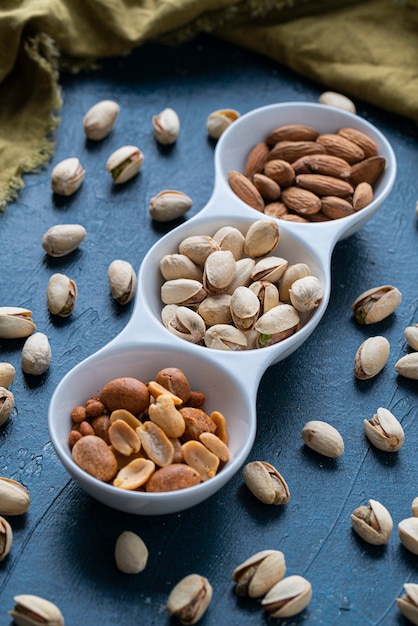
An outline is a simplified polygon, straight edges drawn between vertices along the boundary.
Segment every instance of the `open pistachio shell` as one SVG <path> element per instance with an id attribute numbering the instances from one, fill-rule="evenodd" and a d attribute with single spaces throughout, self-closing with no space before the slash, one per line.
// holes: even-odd
<path id="1" fill-rule="evenodd" d="M 13 619 L 17 626 L 38 626 L 43 623 L 46 626 L 64 626 L 64 619 L 62 613 L 56 605 L 49 601 L 38 596 L 28 594 L 14 596 L 15 606 L 9 613 Z"/>
<path id="2" fill-rule="evenodd" d="M 132 265 L 127 261 L 116 259 L 109 265 L 107 273 L 110 288 L 112 296 L 118 303 L 124 305 L 130 302 L 135 294 L 137 281 L 136 273 Z"/>
<path id="3" fill-rule="evenodd" d="M 54 193 L 66 196 L 72 195 L 81 185 L 84 179 L 85 171 L 78 158 L 74 157 L 70 157 L 57 164 L 54 168 L 51 175 L 51 186 Z"/>
<path id="4" fill-rule="evenodd" d="M 405 594 L 401 598 L 397 598 L 397 605 L 399 609 L 403 616 L 407 618 L 412 624 L 418 626 L 418 583 L 405 583 L 404 586 Z"/>
<path id="5" fill-rule="evenodd" d="M 255 598 L 265 595 L 278 581 L 282 579 L 286 571 L 286 567 L 284 554 L 280 551 L 276 550 L 264 550 L 255 554 L 242 563 L 233 571 L 232 578 L 236 583 L 235 591 L 237 595 Z"/>
<path id="6" fill-rule="evenodd" d="M 77 297 L 77 287 L 75 281 L 65 275 L 57 272 L 50 277 L 47 288 L 47 298 L 48 308 L 51 313 L 63 317 L 68 317 L 73 312 Z"/>
<path id="7" fill-rule="evenodd" d="M 144 156 L 141 150 L 135 146 L 128 145 L 120 148 L 111 154 L 106 163 L 106 171 L 112 175 L 115 184 L 121 184 L 127 181 L 137 174 L 141 168 L 144 162 Z"/>
<path id="8" fill-rule="evenodd" d="M 375 500 L 370 499 L 367 506 L 360 506 L 351 514 L 350 519 L 354 531 L 366 542 L 373 545 L 383 545 L 388 542 L 393 528 L 393 523 L 392 518 L 389 512 L 382 504 Z"/>
<path id="9" fill-rule="evenodd" d="M 0 307 L 0 338 L 13 339 L 28 337 L 30 335 L 37 329 L 32 319 L 32 312 L 24 308 L 16 307 Z"/>
<path id="10" fill-rule="evenodd" d="M 294 616 L 304 610 L 309 603 L 312 597 L 312 586 L 306 579 L 298 575 L 292 575 L 281 580 L 273 587 L 263 599 L 261 603 L 263 608 L 274 618 L 285 618 Z"/>

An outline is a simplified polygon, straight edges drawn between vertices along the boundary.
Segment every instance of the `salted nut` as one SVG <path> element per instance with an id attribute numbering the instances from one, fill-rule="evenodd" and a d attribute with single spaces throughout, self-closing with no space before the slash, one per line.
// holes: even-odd
<path id="1" fill-rule="evenodd" d="M 96 141 L 104 139 L 111 131 L 118 117 L 120 110 L 119 104 L 111 100 L 104 100 L 95 104 L 88 110 L 83 119 L 83 127 L 87 138 Z"/>
<path id="2" fill-rule="evenodd" d="M 405 583 L 404 586 L 405 594 L 401 597 L 396 600 L 399 609 L 402 615 L 410 621 L 414 625 L 418 626 L 418 583 Z"/>
<path id="3" fill-rule="evenodd" d="M 304 610 L 309 603 L 312 597 L 312 587 L 309 581 L 298 575 L 293 575 L 282 579 L 277 583 L 273 587 L 261 601 L 262 607 L 274 618 L 285 618 L 294 616 Z"/>
<path id="4" fill-rule="evenodd" d="M 32 311 L 19 307 L 0 307 L 0 338 L 11 339 L 15 339 L 27 337 L 33 333 L 37 328 L 32 319 Z"/>
<path id="5" fill-rule="evenodd" d="M 383 545 L 387 543 L 390 537 L 393 527 L 392 517 L 388 511 L 382 504 L 375 500 L 370 499 L 367 505 L 360 506 L 354 510 L 350 517 L 351 524 L 355 532 L 366 542 L 373 545 Z"/>
<path id="6" fill-rule="evenodd" d="M 113 152 L 109 157 L 106 164 L 106 171 L 112 175 L 113 181 L 116 184 L 121 184 L 126 182 L 138 173 L 142 166 L 144 161 L 144 156 L 141 150 L 135 146 L 128 145 L 120 148 Z"/>
<path id="7" fill-rule="evenodd" d="M 71 315 L 74 309 L 77 297 L 77 286 L 74 280 L 63 274 L 59 273 L 55 273 L 50 277 L 47 288 L 47 303 L 49 311 L 53 314 L 62 317 L 67 317 Z"/>
<path id="8" fill-rule="evenodd" d="M 56 257 L 62 257 L 76 250 L 85 238 L 87 233 L 85 228 L 81 225 L 77 224 L 60 224 L 52 227 L 45 232 L 42 238 L 42 247 L 49 256 Z"/>
<path id="9" fill-rule="evenodd" d="M 0 387 L 6 388 L 10 387 L 14 380 L 15 376 L 15 369 L 13 365 L 7 362 L 0 362 Z"/>
<path id="10" fill-rule="evenodd" d="M 166 190 L 159 193 L 150 200 L 149 207 L 149 212 L 152 219 L 159 222 L 168 222 L 179 218 L 189 211 L 192 207 L 193 203 L 190 197 L 182 192 L 174 190 Z"/>
<path id="11" fill-rule="evenodd" d="M 352 309 L 354 313 L 356 321 L 361 324 L 370 324 L 379 322 L 393 313 L 400 304 L 402 300 L 402 294 L 397 288 L 390 285 L 385 285 L 369 289 L 356 298 L 352 305 Z"/>
<path id="12" fill-rule="evenodd" d="M 176 141 L 180 131 L 180 121 L 177 112 L 171 108 L 167 107 L 157 115 L 153 116 L 152 121 L 154 136 L 159 143 L 163 145 L 168 145 L 172 144 Z"/>
<path id="13" fill-rule="evenodd" d="M 399 359 L 395 364 L 395 368 L 398 374 L 404 377 L 409 379 L 418 380 L 418 351 L 413 353 L 407 354 Z"/>
<path id="14" fill-rule="evenodd" d="M 401 542 L 405 548 L 414 554 L 418 556 L 418 517 L 412 517 L 402 520 L 398 525 L 398 534 Z"/>
<path id="15" fill-rule="evenodd" d="M 405 327 L 404 334 L 405 338 L 409 345 L 412 349 L 418 351 L 418 324 L 415 324 L 406 328 Z"/>
<path id="16" fill-rule="evenodd" d="M 330 91 L 326 91 L 321 94 L 319 98 L 319 102 L 326 105 L 345 110 L 351 113 L 356 113 L 356 108 L 353 102 L 346 96 L 337 92 Z"/>
<path id="17" fill-rule="evenodd" d="M 11 526 L 5 518 L 0 517 L 0 562 L 4 560 L 10 552 L 12 544 L 13 538 L 13 534 Z"/>
<path id="18" fill-rule="evenodd" d="M 128 574 L 135 574 L 144 570 L 147 564 L 148 558 L 148 550 L 142 539 L 137 535 L 130 531 L 124 531 L 119 536 L 116 542 L 115 549 L 115 561 L 118 568 L 121 571 Z"/>
<path id="19" fill-rule="evenodd" d="M 274 505 L 279 505 L 287 503 L 290 498 L 290 492 L 286 482 L 277 469 L 267 462 L 263 461 L 255 461 L 246 464 L 243 470 L 243 479 L 248 488 L 255 497 L 265 504 Z"/>
<path id="20" fill-rule="evenodd" d="M 313 420 L 306 423 L 302 430 L 302 439 L 307 446 L 318 453 L 329 458 L 336 458 L 342 455 L 344 451 L 344 442 L 338 430 L 326 422 L 317 420 Z"/>
<path id="21" fill-rule="evenodd" d="M 43 623 L 46 626 L 64 626 L 64 618 L 61 612 L 57 606 L 51 602 L 45 599 L 35 595 L 26 594 L 13 597 L 15 604 L 14 608 L 9 613 L 13 619 L 17 626 L 38 626 Z"/>
<path id="22" fill-rule="evenodd" d="M 179 581 L 171 591 L 167 600 L 167 610 L 169 614 L 175 616 L 183 625 L 191 625 L 195 624 L 200 620 L 210 604 L 213 592 L 212 587 L 208 579 L 198 574 L 190 574 Z"/>
<path id="23" fill-rule="evenodd" d="M 4 387 L 0 387 L 0 427 L 7 421 L 11 414 L 14 408 L 14 394 L 10 391 Z"/>
<path id="24" fill-rule="evenodd" d="M 30 498 L 29 493 L 25 487 L 17 481 L 3 477 L 0 477 L 0 515 L 20 515 L 24 513 L 28 510 L 30 503 Z"/>
<path id="25" fill-rule="evenodd" d="M 235 121 L 240 117 L 240 113 L 238 111 L 231 109 L 223 109 L 217 110 L 209 114 L 206 121 L 206 129 L 209 136 L 214 139 L 218 139 L 227 128 Z"/>
<path id="26" fill-rule="evenodd" d="M 383 451 L 387 451 L 394 452 L 399 450 L 402 446 L 404 442 L 404 432 L 402 426 L 393 414 L 387 409 L 380 407 L 372 418 L 363 422 L 365 433 L 370 442 L 377 448 Z"/>
<path id="27" fill-rule="evenodd" d="M 22 349 L 21 361 L 22 369 L 25 374 L 36 375 L 40 375 L 46 372 L 50 365 L 52 356 L 51 349 L 48 338 L 44 333 L 37 332 L 27 338 Z"/>
<path id="28" fill-rule="evenodd" d="M 276 550 L 264 550 L 255 554 L 242 563 L 232 572 L 232 580 L 236 582 L 235 593 L 240 596 L 247 596 L 253 598 L 257 598 L 264 595 L 278 582 L 282 579 L 285 574 L 286 570 L 285 558 L 283 552 Z"/>
<path id="29" fill-rule="evenodd" d="M 81 185 L 84 179 L 85 171 L 78 158 L 72 157 L 64 160 L 57 164 L 54 168 L 51 175 L 51 187 L 54 193 L 65 196 L 71 195 L 77 191 Z"/>
<path id="30" fill-rule="evenodd" d="M 107 273 L 108 280 L 111 293 L 113 299 L 122 305 L 124 305 L 130 302 L 135 294 L 137 282 L 136 272 L 131 264 L 124 260 L 116 259 L 110 263 Z"/>
<path id="31" fill-rule="evenodd" d="M 126 465 L 120 469 L 113 481 L 113 486 L 127 490 L 136 490 L 147 482 L 155 472 L 155 463 L 149 459 L 139 457 L 135 458 Z"/>
<path id="32" fill-rule="evenodd" d="M 354 373 L 356 377 L 361 380 L 369 379 L 375 376 L 382 371 L 386 364 L 390 353 L 390 345 L 387 339 L 382 336 L 373 336 L 375 337 L 370 337 L 361 344 L 356 353 L 354 361 Z"/>

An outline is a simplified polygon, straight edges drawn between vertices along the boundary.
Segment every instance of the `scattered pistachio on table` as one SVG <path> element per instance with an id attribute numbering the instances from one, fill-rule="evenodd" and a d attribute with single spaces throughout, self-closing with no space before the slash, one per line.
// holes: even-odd
<path id="1" fill-rule="evenodd" d="M 159 222 L 168 222 L 179 218 L 192 208 L 193 203 L 190 197 L 183 192 L 172 190 L 165 190 L 160 192 L 149 201 L 149 212 L 152 219 Z"/>
<path id="2" fill-rule="evenodd" d="M 25 374 L 36 375 L 40 375 L 46 372 L 50 365 L 52 356 L 51 349 L 48 338 L 44 333 L 37 332 L 26 339 L 24 346 L 23 344 L 21 359 L 22 369 Z"/>
<path id="3" fill-rule="evenodd" d="M 405 355 L 398 360 L 395 364 L 395 368 L 398 374 L 404 377 L 409 379 L 418 380 L 418 352 L 414 352 Z"/>
<path id="4" fill-rule="evenodd" d="M 413 516 L 402 520 L 398 525 L 398 534 L 401 542 L 405 548 L 414 554 L 418 556 L 418 517 Z"/>
<path id="5" fill-rule="evenodd" d="M 14 408 L 14 394 L 6 388 L 0 386 L 0 426 L 6 422 L 10 416 Z"/>
<path id="6" fill-rule="evenodd" d="M 0 562 L 4 560 L 7 556 L 11 549 L 13 539 L 13 535 L 12 528 L 8 521 L 4 517 L 0 517 Z"/>
<path id="7" fill-rule="evenodd" d="M 418 517 L 418 496 L 414 498 L 411 505 L 412 515 L 414 517 Z"/>
<path id="8" fill-rule="evenodd" d="M 61 224 L 59 225 L 54 225 L 45 232 L 42 238 L 42 246 L 46 253 L 53 257 L 61 257 L 71 253 L 78 248 L 78 247 L 86 237 L 86 230 L 82 225 L 76 224 Z"/>
<path id="9" fill-rule="evenodd" d="M 336 458 L 342 455 L 344 451 L 344 444 L 342 436 L 336 428 L 326 422 L 318 420 L 310 420 L 302 427 L 302 439 L 307 446 L 318 453 L 329 458 Z"/>
<path id="10" fill-rule="evenodd" d="M 198 622 L 206 611 L 212 599 L 213 589 L 208 579 L 198 574 L 189 574 L 177 583 L 170 593 L 167 602 L 167 610 L 169 614 L 175 616 L 183 625 L 192 625 Z"/>
<path id="11" fill-rule="evenodd" d="M 118 117 L 120 110 L 119 104 L 111 100 L 103 100 L 92 106 L 86 113 L 83 119 L 83 128 L 87 138 L 96 141 L 104 139 L 111 131 Z"/>
<path id="12" fill-rule="evenodd" d="M 332 91 L 327 91 L 322 93 L 319 97 L 319 103 L 345 110 L 351 113 L 356 114 L 356 108 L 353 102 L 346 96 L 340 93 Z"/>
<path id="13" fill-rule="evenodd" d="M 49 279 L 47 287 L 47 303 L 49 311 L 53 314 L 62 317 L 67 317 L 71 315 L 74 309 L 77 297 L 77 286 L 74 280 L 61 273 L 55 273 Z"/>
<path id="14" fill-rule="evenodd" d="M 352 308 L 356 321 L 361 324 L 372 324 L 380 321 L 387 317 L 395 311 L 401 303 L 402 299 L 402 294 L 396 287 L 389 285 L 384 285 L 367 290 L 357 297 L 353 303 Z"/>
<path id="15" fill-rule="evenodd" d="M 248 488 L 257 499 L 266 504 L 273 505 L 279 505 L 287 503 L 290 498 L 290 493 L 288 485 L 283 477 L 274 466 L 267 462 L 263 461 L 255 461 L 246 464 L 243 470 L 243 479 Z"/>
<path id="16" fill-rule="evenodd" d="M 247 596 L 253 598 L 257 598 L 264 595 L 285 575 L 286 569 L 285 557 L 282 551 L 275 550 L 263 550 L 251 556 L 238 566 L 232 573 L 232 579 L 236 584 L 235 591 L 238 596 Z"/>
<path id="17" fill-rule="evenodd" d="M 83 182 L 85 175 L 85 171 L 78 158 L 74 157 L 70 157 L 57 164 L 52 171 L 51 178 L 51 187 L 54 193 L 65 196 L 71 195 L 77 191 Z"/>
<path id="18" fill-rule="evenodd" d="M 11 339 L 25 338 L 32 334 L 37 329 L 32 319 L 32 311 L 19 307 L 0 307 L 0 338 Z"/>
<path id="19" fill-rule="evenodd" d="M 43 623 L 46 626 L 64 626 L 64 618 L 59 608 L 50 601 L 38 596 L 29 594 L 14 596 L 15 606 L 9 613 L 13 619 L 17 626 L 36 626 Z"/>
<path id="20" fill-rule="evenodd" d="M 14 380 L 15 376 L 15 369 L 13 365 L 7 362 L 0 362 L 0 387 L 6 388 L 10 387 Z"/>
<path id="21" fill-rule="evenodd" d="M 0 477 L 0 515 L 12 516 L 13 515 L 21 515 L 28 510 L 30 503 L 30 496 L 28 491 L 20 482 L 4 477 Z"/>
<path id="22" fill-rule="evenodd" d="M 218 139 L 227 128 L 235 121 L 240 117 L 240 113 L 233 109 L 222 109 L 211 112 L 208 116 L 206 122 L 206 129 L 209 136 L 214 139 Z"/>
<path id="23" fill-rule="evenodd" d="M 112 175 L 113 181 L 116 184 L 121 184 L 126 182 L 138 173 L 144 162 L 144 156 L 141 150 L 135 146 L 128 145 L 120 148 L 113 152 L 109 157 L 106 164 L 106 171 Z"/>
<path id="24" fill-rule="evenodd" d="M 404 333 L 405 338 L 407 342 L 412 349 L 416 351 L 418 351 L 418 324 L 414 324 L 405 328 Z"/>
<path id="25" fill-rule="evenodd" d="M 304 610 L 309 603 L 312 597 L 312 587 L 309 581 L 303 577 L 298 575 L 291 575 L 281 580 L 273 586 L 262 600 L 261 604 L 264 610 L 269 613 L 270 617 L 277 618 L 285 618 L 294 616 Z"/>
<path id="26" fill-rule="evenodd" d="M 373 545 L 382 545 L 387 543 L 392 532 L 393 526 L 392 518 L 388 510 L 382 504 L 375 500 L 370 499 L 367 505 L 360 506 L 354 510 L 350 517 L 351 524 L 355 532 L 366 542 Z"/>
<path id="27" fill-rule="evenodd" d="M 155 139 L 162 145 L 171 145 L 177 140 L 180 130 L 180 122 L 179 117 L 175 110 L 169 107 L 167 107 L 160 112 L 159 114 L 152 117 L 152 122 Z"/>
<path id="28" fill-rule="evenodd" d="M 410 621 L 414 625 L 418 626 L 418 583 L 405 583 L 404 586 L 405 594 L 396 600 L 399 609 L 402 615 Z"/>
<path id="29" fill-rule="evenodd" d="M 370 379 L 380 373 L 387 363 L 390 351 L 390 345 L 387 339 L 382 336 L 374 336 L 367 339 L 360 345 L 355 356 L 354 363 L 354 373 L 357 379 L 362 380 Z"/>
<path id="30" fill-rule="evenodd" d="M 124 305 L 130 302 L 135 294 L 137 282 L 136 273 L 132 265 L 128 261 L 117 259 L 110 263 L 107 272 L 108 281 L 113 299 L 117 301 L 120 304 Z"/>
<path id="31" fill-rule="evenodd" d="M 404 442 L 404 432 L 400 423 L 392 413 L 387 409 L 380 407 L 372 418 L 368 420 L 366 418 L 363 422 L 365 433 L 370 442 L 377 448 L 383 451 L 388 451 L 392 452 L 397 451 L 401 448 Z"/>
<path id="32" fill-rule="evenodd" d="M 136 534 L 130 531 L 123 531 L 117 539 L 115 547 L 115 561 L 118 568 L 121 571 L 128 574 L 135 574 L 143 571 L 146 567 L 148 559 L 148 550 L 142 539 Z"/>

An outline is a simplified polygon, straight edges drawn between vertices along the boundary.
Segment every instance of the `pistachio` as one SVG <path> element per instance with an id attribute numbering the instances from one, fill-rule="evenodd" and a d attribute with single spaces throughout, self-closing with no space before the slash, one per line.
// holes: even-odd
<path id="1" fill-rule="evenodd" d="M 186 238 L 179 244 L 178 253 L 183 254 L 193 261 L 197 265 L 203 267 L 208 256 L 215 251 L 220 250 L 220 246 L 218 244 L 212 237 L 205 235 L 193 235 Z"/>
<path id="2" fill-rule="evenodd" d="M 96 141 L 104 139 L 111 131 L 118 117 L 120 110 L 120 106 L 115 102 L 111 100 L 104 100 L 95 104 L 88 110 L 83 119 L 83 127 L 87 138 Z"/>
<path id="3" fill-rule="evenodd" d="M 158 114 L 152 117 L 152 122 L 155 139 L 162 145 L 168 145 L 172 144 L 176 141 L 180 131 L 180 121 L 177 112 L 171 108 L 167 107 Z"/>
<path id="4" fill-rule="evenodd" d="M 206 330 L 204 341 L 205 345 L 210 348 L 228 351 L 238 351 L 247 349 L 247 339 L 243 332 L 231 325 L 225 324 L 215 324 Z"/>
<path id="5" fill-rule="evenodd" d="M 356 113 L 356 108 L 353 102 L 346 96 L 342 94 L 335 92 L 331 91 L 327 91 L 322 93 L 319 97 L 319 102 L 326 105 L 331 106 L 345 110 L 352 113 Z"/>
<path id="6" fill-rule="evenodd" d="M 209 255 L 205 262 L 203 276 L 203 285 L 205 290 L 209 293 L 214 294 L 223 292 L 227 288 L 235 273 L 236 266 L 236 262 L 232 253 L 230 250 L 218 250 Z"/>
<path id="7" fill-rule="evenodd" d="M 87 233 L 84 227 L 78 224 L 62 224 L 60 225 L 56 225 L 47 230 L 42 237 L 42 246 L 46 253 L 53 257 L 62 257 L 76 250 L 85 238 Z"/>
<path id="8" fill-rule="evenodd" d="M 0 426 L 4 424 L 10 416 L 14 408 L 14 394 L 10 391 L 4 387 L 0 387 Z"/>
<path id="9" fill-rule="evenodd" d="M 342 455 L 344 451 L 344 442 L 338 430 L 331 425 L 323 421 L 315 420 L 307 421 L 302 430 L 302 439 L 307 446 L 318 453 L 329 458 L 336 458 Z"/>
<path id="10" fill-rule="evenodd" d="M 260 311 L 262 315 L 279 304 L 279 292 L 276 286 L 272 283 L 268 281 L 260 280 L 250 284 L 249 288 L 257 297 L 260 303 Z"/>
<path id="11" fill-rule="evenodd" d="M 274 618 L 285 618 L 294 616 L 304 610 L 309 603 L 312 597 L 312 587 L 308 580 L 298 575 L 292 575 L 281 580 L 268 592 L 261 602 L 263 608 Z"/>
<path id="12" fill-rule="evenodd" d="M 281 279 L 279 285 L 279 293 L 280 301 L 285 302 L 290 302 L 290 290 L 293 283 L 297 280 L 311 275 L 311 272 L 309 266 L 303 263 L 296 263 L 298 264 L 289 265 L 286 270 Z"/>
<path id="13" fill-rule="evenodd" d="M 217 242 L 221 250 L 227 250 L 231 251 L 236 261 L 237 261 L 242 257 L 243 253 L 245 237 L 237 228 L 231 226 L 227 226 L 219 229 L 213 236 L 214 241 Z"/>
<path id="14" fill-rule="evenodd" d="M 381 321 L 395 311 L 402 301 L 402 294 L 397 288 L 390 285 L 384 285 L 366 291 L 356 298 L 352 305 L 352 309 L 354 313 L 356 321 L 361 324 L 371 324 Z"/>
<path id="15" fill-rule="evenodd" d="M 77 286 L 74 280 L 63 274 L 59 273 L 55 273 L 49 278 L 47 289 L 47 302 L 49 311 L 53 314 L 62 317 L 68 317 L 73 312 L 77 297 Z"/>
<path id="16" fill-rule="evenodd" d="M 411 506 L 412 512 L 413 517 L 418 517 L 418 497 L 415 497 L 412 502 Z"/>
<path id="17" fill-rule="evenodd" d="M 399 359 L 395 364 L 395 368 L 398 374 L 404 377 L 409 379 L 418 380 L 418 351 L 413 353 L 407 354 Z"/>
<path id="18" fill-rule="evenodd" d="M 354 373 L 356 377 L 361 380 L 369 379 L 377 375 L 385 366 L 389 357 L 390 345 L 387 339 L 382 336 L 373 336 L 375 337 L 370 337 L 361 344 L 356 353 L 354 361 Z"/>
<path id="19" fill-rule="evenodd" d="M 285 339 L 295 333 L 300 328 L 300 319 L 296 310 L 292 305 L 284 304 L 280 304 L 268 311 L 258 319 L 254 327 L 258 334 L 257 341 L 257 347 L 261 348 L 275 344 Z"/>
<path id="20" fill-rule="evenodd" d="M 0 362 L 0 387 L 7 388 L 13 383 L 15 376 L 15 369 L 13 365 L 7 362 Z"/>
<path id="21" fill-rule="evenodd" d="M 416 351 L 418 351 L 418 324 L 414 324 L 414 325 L 406 327 L 404 331 L 404 335 L 406 340 L 411 348 Z"/>
<path id="22" fill-rule="evenodd" d="M 179 279 L 184 278 L 197 280 L 201 282 L 202 280 L 202 269 L 197 265 L 187 256 L 183 254 L 176 253 L 172 254 L 168 254 L 162 257 L 160 261 L 159 266 L 162 275 L 165 280 Z"/>
<path id="23" fill-rule="evenodd" d="M 78 158 L 72 157 L 64 160 L 57 164 L 54 168 L 51 175 L 51 188 L 55 194 L 67 196 L 71 195 L 77 191 L 81 185 L 84 179 L 85 171 Z"/>
<path id="24" fill-rule="evenodd" d="M 232 573 L 232 580 L 236 582 L 235 592 L 240 596 L 248 596 L 252 598 L 257 598 L 262 596 L 268 592 L 277 582 L 283 578 L 286 570 L 285 558 L 283 552 L 276 550 L 264 550 L 253 555 L 238 566 Z"/>
<path id="25" fill-rule="evenodd" d="M 37 329 L 32 319 L 32 312 L 24 308 L 16 307 L 0 307 L 0 338 L 13 339 L 28 337 L 30 335 Z"/>
<path id="26" fill-rule="evenodd" d="M 113 152 L 109 157 L 106 164 L 106 171 L 111 174 L 115 184 L 121 184 L 126 182 L 138 173 L 142 166 L 144 161 L 144 156 L 141 150 L 135 146 L 128 145 L 120 148 Z"/>
<path id="27" fill-rule="evenodd" d="M 166 190 L 159 193 L 150 200 L 149 207 L 149 212 L 152 219 L 159 222 L 165 222 L 177 219 L 183 215 L 192 208 L 193 203 L 190 197 L 183 192 L 172 190 Z"/>
<path id="28" fill-rule="evenodd" d="M 256 258 L 270 254 L 278 244 L 279 240 L 279 229 L 277 223 L 272 219 L 261 219 L 263 220 L 258 220 L 251 224 L 245 236 L 244 251 L 248 256 Z"/>
<path id="29" fill-rule="evenodd" d="M 210 604 L 213 592 L 210 582 L 204 577 L 198 574 L 190 574 L 179 581 L 171 591 L 167 601 L 167 610 L 169 614 L 175 616 L 182 624 L 189 625 L 196 624 L 201 618 Z"/>
<path id="30" fill-rule="evenodd" d="M 354 510 L 350 517 L 351 524 L 355 532 L 366 542 L 373 545 L 383 545 L 387 543 L 390 537 L 393 527 L 392 517 L 388 511 L 382 504 L 375 500 L 369 499 L 368 506 L 364 505 L 359 507 Z"/>
<path id="31" fill-rule="evenodd" d="M 240 286 L 249 286 L 251 282 L 251 277 L 255 264 L 254 259 L 244 257 L 236 261 L 235 268 L 235 273 L 233 277 L 226 290 L 226 294 L 232 295 L 236 288 Z"/>
<path id="32" fill-rule="evenodd" d="M 13 534 L 11 526 L 5 518 L 0 517 L 0 562 L 4 560 L 10 552 L 12 544 L 13 538 Z"/>
<path id="33" fill-rule="evenodd" d="M 124 531 L 118 536 L 115 546 L 115 561 L 118 568 L 121 571 L 128 574 L 135 574 L 143 571 L 146 567 L 148 559 L 148 550 L 142 539 L 136 534 L 130 531 Z"/>
<path id="34" fill-rule="evenodd" d="M 124 305 L 130 302 L 135 294 L 137 282 L 136 273 L 132 265 L 128 261 L 117 259 L 110 263 L 107 271 L 107 275 L 110 289 L 113 299 L 117 301 L 119 304 Z"/>
<path id="35" fill-rule="evenodd" d="M 323 291 L 321 282 L 316 276 L 305 276 L 294 281 L 289 290 L 289 294 L 291 303 L 297 311 L 302 312 L 311 311 L 319 306 L 323 296 Z"/>
<path id="36" fill-rule="evenodd" d="M 43 623 L 46 626 L 64 626 L 64 618 L 61 612 L 57 606 L 51 602 L 45 599 L 35 595 L 27 594 L 23 595 L 14 596 L 15 606 L 9 613 L 13 619 L 17 626 L 38 626 Z"/>
<path id="37" fill-rule="evenodd" d="M 414 625 L 418 626 L 418 584 L 414 583 L 405 583 L 404 586 L 405 594 L 401 597 L 396 600 L 399 609 L 402 615 L 410 621 Z"/>
<path id="38" fill-rule="evenodd" d="M 237 288 L 231 296 L 230 307 L 232 319 L 237 328 L 243 331 L 253 328 L 255 323 L 258 318 L 260 310 L 260 302 L 256 294 L 247 287 L 242 286 Z"/>
<path id="39" fill-rule="evenodd" d="M 401 542 L 405 548 L 414 554 L 418 556 L 418 517 L 412 517 L 402 520 L 398 525 L 398 534 Z"/>
<path id="40" fill-rule="evenodd" d="M 404 442 L 404 432 L 400 423 L 390 411 L 382 407 L 377 409 L 377 413 L 369 420 L 363 420 L 365 433 L 370 442 L 377 448 L 383 451 L 398 451 L 402 446 Z"/>
<path id="41" fill-rule="evenodd" d="M 255 461 L 246 464 L 243 470 L 243 479 L 248 488 L 257 499 L 266 504 L 273 505 L 280 505 L 288 502 L 290 498 L 290 492 L 286 482 L 277 469 L 267 462 L 263 461 Z"/>
<path id="42" fill-rule="evenodd" d="M 253 281 L 260 281 L 258 280 L 268 281 L 273 283 L 278 282 L 286 270 L 289 262 L 283 258 L 275 256 L 267 256 L 255 263 L 251 276 Z"/>
<path id="43" fill-rule="evenodd" d="M 166 328 L 172 333 L 192 343 L 200 344 L 204 337 L 206 330 L 205 322 L 199 314 L 185 306 L 178 306 L 175 310 L 172 317 L 167 323 Z"/>
<path id="44" fill-rule="evenodd" d="M 22 369 L 25 374 L 36 375 L 40 375 L 46 372 L 50 365 L 52 356 L 51 349 L 48 338 L 44 333 L 37 332 L 27 338 L 22 349 L 21 361 L 22 365 Z"/>
<path id="45" fill-rule="evenodd" d="M 30 495 L 26 488 L 20 483 L 14 480 L 3 477 L 0 477 L 0 515 L 20 515 L 24 513 L 28 510 L 30 503 Z"/>
<path id="46" fill-rule="evenodd" d="M 223 109 L 217 110 L 209 114 L 206 121 L 206 129 L 209 136 L 214 139 L 218 139 L 222 134 L 233 122 L 237 120 L 240 116 L 239 112 L 233 109 Z"/>
<path id="47" fill-rule="evenodd" d="M 199 304 L 207 295 L 201 282 L 191 279 L 180 279 L 167 280 L 161 287 L 161 298 L 164 304 L 190 305 Z"/>
<path id="48" fill-rule="evenodd" d="M 199 304 L 198 313 L 203 319 L 207 326 L 213 326 L 217 324 L 227 324 L 231 323 L 232 319 L 230 307 L 231 298 L 232 296 L 228 294 L 218 294 L 209 296 Z"/>

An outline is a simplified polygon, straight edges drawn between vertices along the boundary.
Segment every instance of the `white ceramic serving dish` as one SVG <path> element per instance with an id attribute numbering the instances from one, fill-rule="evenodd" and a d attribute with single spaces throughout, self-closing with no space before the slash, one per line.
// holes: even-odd
<path id="1" fill-rule="evenodd" d="M 70 474 L 88 494 L 111 507 L 134 514 L 157 515 L 177 512 L 200 503 L 216 492 L 241 468 L 251 449 L 256 433 L 256 397 L 260 379 L 267 368 L 291 354 L 308 338 L 320 321 L 327 307 L 331 291 L 330 259 L 337 241 L 352 234 L 371 218 L 389 195 L 396 177 L 396 160 L 391 146 L 379 130 L 362 118 L 339 109 L 312 103 L 291 102 L 270 105 L 250 112 L 234 122 L 219 140 L 215 153 L 215 181 L 213 193 L 206 206 L 195 216 L 160 239 L 146 255 L 139 270 L 137 292 L 131 319 L 121 333 L 108 344 L 72 369 L 57 386 L 50 403 L 48 420 L 51 439 L 58 457 Z M 386 168 L 375 187 L 374 199 L 370 205 L 353 215 L 339 220 L 309 224 L 278 221 L 280 232 L 279 253 L 291 263 L 305 262 L 322 282 L 324 293 L 320 306 L 306 319 L 298 332 L 276 345 L 261 349 L 236 352 L 220 351 L 189 343 L 173 335 L 162 325 L 160 291 L 162 280 L 159 270 L 159 261 L 166 254 L 176 252 L 179 241 L 192 234 L 210 235 L 224 225 L 233 225 L 245 232 L 253 221 L 267 217 L 243 203 L 230 189 L 227 178 L 230 170 L 242 171 L 249 150 L 275 127 L 292 123 L 309 124 L 322 133 L 349 126 L 367 133 L 378 144 L 378 153 L 386 158 Z M 73 462 L 67 441 L 71 425 L 70 410 L 96 393 L 111 379 L 122 376 L 133 376 L 147 382 L 163 367 L 178 367 L 184 371 L 194 389 L 205 391 L 207 398 L 206 409 L 222 411 L 228 421 L 231 459 L 215 477 L 192 488 L 166 493 L 131 492 L 100 482 L 82 470 Z"/>

